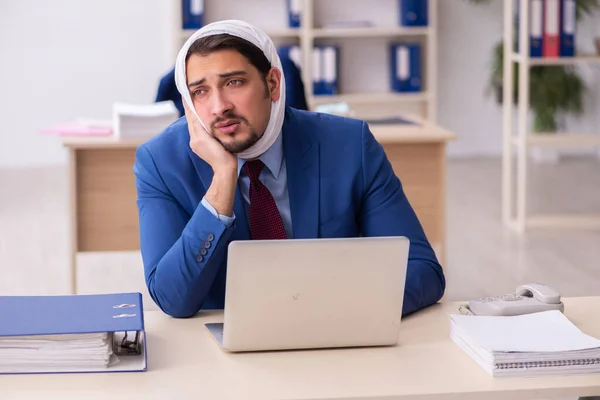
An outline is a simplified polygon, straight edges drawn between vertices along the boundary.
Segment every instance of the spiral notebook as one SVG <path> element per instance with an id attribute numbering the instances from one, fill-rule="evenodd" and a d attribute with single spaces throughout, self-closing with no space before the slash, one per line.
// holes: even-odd
<path id="1" fill-rule="evenodd" d="M 451 339 L 486 371 L 494 377 L 517 377 L 547 375 L 564 375 L 594 373 L 600 373 L 600 340 L 585 334 L 572 323 L 564 314 L 557 310 L 548 311 L 516 316 L 485 316 L 451 315 L 451 326 L 450 333 Z"/>
<path id="2" fill-rule="evenodd" d="M 24 373 L 122 372 L 147 370 L 142 298 L 141 293 L 119 293 L 113 294 L 49 296 L 0 296 L 0 374 Z"/>

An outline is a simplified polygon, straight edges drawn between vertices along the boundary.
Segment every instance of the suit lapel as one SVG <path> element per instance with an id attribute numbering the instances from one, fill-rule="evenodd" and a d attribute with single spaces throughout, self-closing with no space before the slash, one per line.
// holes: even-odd
<path id="1" fill-rule="evenodd" d="M 238 185 L 236 191 L 234 202 L 234 212 L 236 216 L 235 223 L 236 228 L 232 235 L 232 240 L 246 240 L 250 238 L 249 226 L 247 220 L 245 204 Z M 213 172 L 211 167 L 199 157 L 188 146 L 188 153 L 196 171 L 205 189 L 208 190 L 212 182 L 213 176 Z"/>
<path id="2" fill-rule="evenodd" d="M 301 126 L 291 110 L 287 109 L 283 132 L 284 150 L 287 173 L 289 195 L 293 234 L 295 239 L 310 238 L 317 238 L 319 217 L 319 187 L 320 183 L 319 164 L 319 146 L 311 127 Z"/>

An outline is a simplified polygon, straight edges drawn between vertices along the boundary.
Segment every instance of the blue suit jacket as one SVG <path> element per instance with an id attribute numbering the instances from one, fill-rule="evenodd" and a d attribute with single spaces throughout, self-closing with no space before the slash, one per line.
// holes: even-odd
<path id="1" fill-rule="evenodd" d="M 371 236 L 407 236 L 410 242 L 403 315 L 439 301 L 445 289 L 445 279 L 441 268 L 418 220 L 402 189 L 401 183 L 394 173 L 381 145 L 376 141 L 365 122 L 287 108 L 282 132 L 294 238 L 321 238 Z M 185 118 L 181 119 L 137 149 L 134 169 L 137 187 L 141 246 L 146 281 L 151 297 L 164 312 L 175 317 L 188 317 L 203 309 L 224 308 L 227 247 L 232 240 L 250 240 L 244 201 L 238 188 L 233 209 L 237 219 L 229 229 L 200 203 L 214 176 L 211 168 L 189 148 L 189 135 Z"/>

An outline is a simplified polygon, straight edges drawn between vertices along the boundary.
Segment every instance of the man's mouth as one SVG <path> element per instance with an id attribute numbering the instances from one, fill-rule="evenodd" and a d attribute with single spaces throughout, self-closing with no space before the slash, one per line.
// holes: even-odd
<path id="1" fill-rule="evenodd" d="M 216 124 L 215 123 L 215 128 L 222 132 L 222 133 L 229 134 L 233 133 L 237 128 L 240 124 L 240 121 L 239 121 L 231 119 L 229 120 L 223 121 Z"/>
<path id="2" fill-rule="evenodd" d="M 216 124 L 215 123 L 215 127 L 219 129 L 230 126 L 234 124 L 238 124 L 239 122 L 239 121 L 232 119 L 227 119 L 229 120 L 222 121 Z"/>

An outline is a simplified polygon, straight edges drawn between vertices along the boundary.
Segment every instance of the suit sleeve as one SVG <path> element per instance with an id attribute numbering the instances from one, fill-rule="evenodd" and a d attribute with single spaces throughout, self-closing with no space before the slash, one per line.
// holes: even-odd
<path id="1" fill-rule="evenodd" d="M 189 317 L 196 313 L 205 301 L 219 268 L 223 263 L 228 243 L 235 224 L 227 226 L 200 202 L 191 217 L 172 196 L 163 181 L 150 153 L 145 147 L 137 148 L 134 169 L 138 197 L 137 202 L 139 217 L 140 243 L 146 283 L 151 297 L 164 312 L 174 317 Z"/>
<path id="2" fill-rule="evenodd" d="M 403 306 L 403 316 L 435 303 L 441 299 L 445 290 L 445 277 L 442 269 L 418 219 L 403 190 L 401 182 L 395 174 L 382 146 L 376 140 L 368 128 L 367 124 L 363 122 L 362 141 L 362 172 L 364 195 L 361 210 L 361 228 L 363 236 L 406 236 L 410 242 L 410 246 Z"/>

